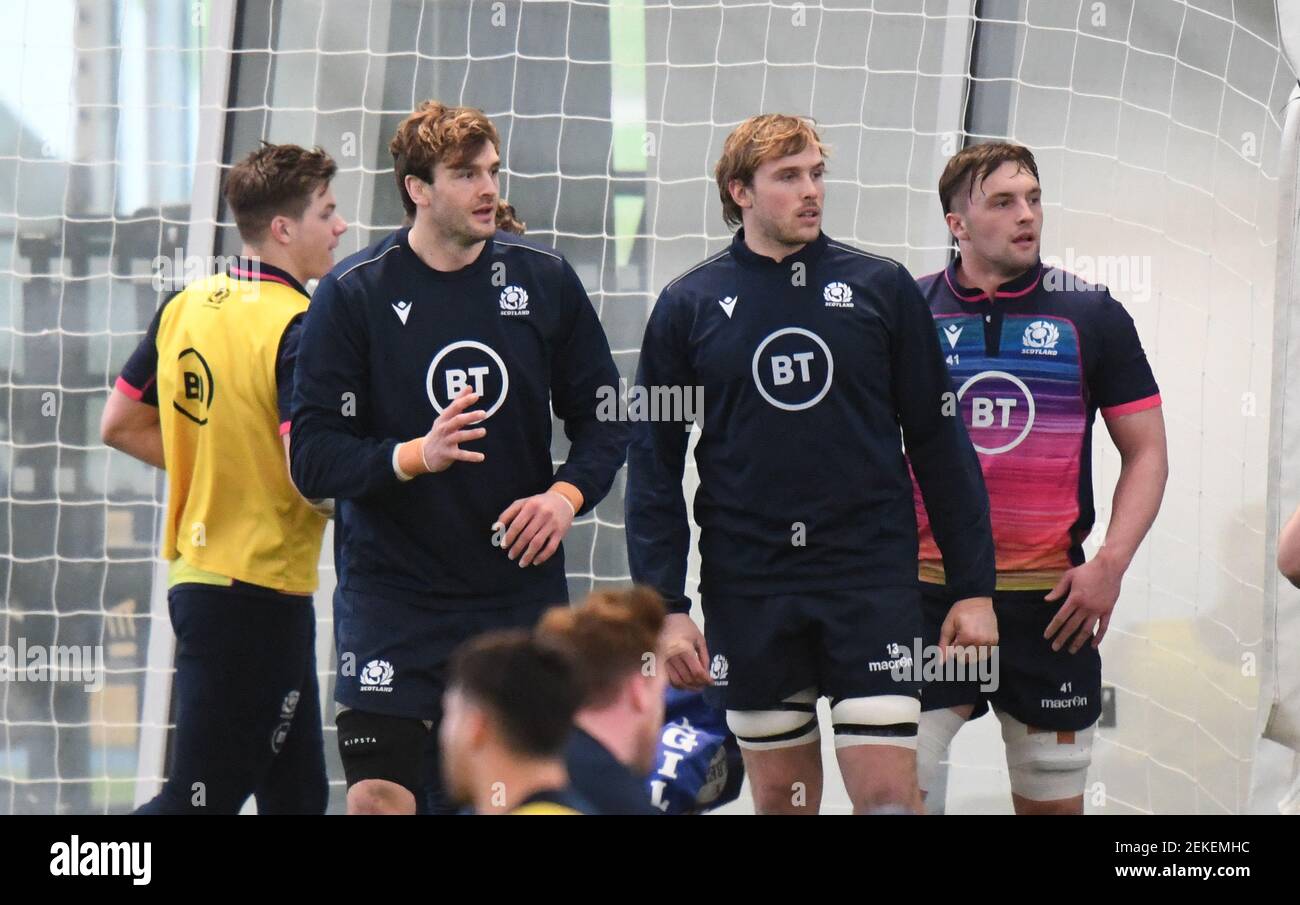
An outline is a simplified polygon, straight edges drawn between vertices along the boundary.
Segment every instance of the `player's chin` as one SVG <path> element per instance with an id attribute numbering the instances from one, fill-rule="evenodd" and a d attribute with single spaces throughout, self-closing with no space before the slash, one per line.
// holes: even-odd
<path id="1" fill-rule="evenodd" d="M 332 254 L 328 254 L 314 263 L 309 272 L 303 274 L 304 281 L 318 280 L 327 274 L 333 267 L 334 262 Z"/>
<path id="2" fill-rule="evenodd" d="M 821 230 L 821 219 L 801 219 L 796 220 L 787 233 L 787 240 L 792 243 L 808 243 L 817 239 Z"/>
<path id="3" fill-rule="evenodd" d="M 1036 240 L 1029 242 L 1012 242 L 1009 251 L 1009 258 L 1018 265 L 1025 267 L 1032 265 L 1038 258 L 1040 253 L 1040 243 Z"/>

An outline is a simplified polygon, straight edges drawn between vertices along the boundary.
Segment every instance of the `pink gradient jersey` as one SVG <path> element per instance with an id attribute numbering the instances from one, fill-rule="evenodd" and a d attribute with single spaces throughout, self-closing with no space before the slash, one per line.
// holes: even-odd
<path id="1" fill-rule="evenodd" d="M 979 457 L 989 497 L 999 591 L 1051 589 L 1066 569 L 1083 562 L 1082 545 L 1095 519 L 1091 471 L 1091 432 L 1097 410 L 1108 419 L 1160 405 L 1159 391 L 1130 316 L 1105 287 L 1087 285 L 1065 271 L 1040 265 L 1000 287 L 992 301 L 984 291 L 963 286 L 957 280 L 958 260 L 944 270 L 917 280 L 930 306 L 953 383 L 949 404 L 960 412 Z M 920 489 L 913 483 L 919 533 L 921 581 L 944 585 L 943 563 L 932 533 Z"/>

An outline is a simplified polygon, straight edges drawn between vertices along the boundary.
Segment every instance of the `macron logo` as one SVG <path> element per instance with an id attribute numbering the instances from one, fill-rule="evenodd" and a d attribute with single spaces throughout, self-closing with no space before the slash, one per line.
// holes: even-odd
<path id="1" fill-rule="evenodd" d="M 738 300 L 738 296 L 733 297 L 725 297 L 718 302 L 729 319 L 732 317 L 735 305 Z"/>
<path id="2" fill-rule="evenodd" d="M 944 332 L 950 344 L 950 348 L 955 349 L 964 327 L 953 324 L 944 327 Z"/>
<path id="3" fill-rule="evenodd" d="M 411 302 L 404 300 L 399 300 L 391 304 L 391 306 L 400 319 L 402 324 L 405 325 L 407 321 L 411 308 Z"/>
<path id="4" fill-rule="evenodd" d="M 78 835 L 72 835 L 69 843 L 59 842 L 52 845 L 49 852 L 54 856 L 50 863 L 50 873 L 54 876 L 131 876 L 133 885 L 149 885 L 151 878 L 151 842 L 79 842 Z"/>

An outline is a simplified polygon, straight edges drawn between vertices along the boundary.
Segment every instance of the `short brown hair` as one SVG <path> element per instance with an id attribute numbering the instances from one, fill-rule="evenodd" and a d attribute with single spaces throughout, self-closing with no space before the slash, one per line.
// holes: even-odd
<path id="1" fill-rule="evenodd" d="M 638 586 L 625 590 L 592 593 L 579 607 L 562 606 L 548 610 L 536 629 L 539 639 L 566 646 L 574 652 L 584 692 L 584 707 L 599 707 L 607 705 L 617 696 L 620 684 L 647 664 L 646 654 L 651 654 L 653 668 L 659 668 L 657 661 L 658 639 L 665 620 L 665 607 L 658 593 L 647 587 Z"/>
<path id="2" fill-rule="evenodd" d="M 745 119 L 727 138 L 722 153 L 715 168 L 715 177 L 722 201 L 724 221 L 730 226 L 738 226 L 742 223 L 741 209 L 732 198 L 729 188 L 731 181 L 738 180 L 749 186 L 757 169 L 765 161 L 800 153 L 810 144 L 815 144 L 824 156 L 829 156 L 829 149 L 820 139 L 812 120 L 785 114 L 762 114 Z"/>
<path id="3" fill-rule="evenodd" d="M 431 184 L 436 166 L 440 161 L 452 166 L 460 165 L 471 159 L 486 140 L 499 152 L 500 140 L 496 127 L 480 109 L 465 107 L 449 107 L 430 99 L 422 104 L 400 123 L 388 147 L 393 157 L 398 191 L 407 214 L 414 217 L 416 207 L 405 187 L 405 176 L 412 175 Z"/>
<path id="4" fill-rule="evenodd" d="M 262 242 L 274 217 L 280 215 L 300 219 L 317 191 L 332 180 L 338 167 L 329 154 L 319 147 L 309 150 L 293 144 L 271 144 L 263 142 L 261 147 L 242 159 L 230 169 L 226 179 L 225 198 L 233 214 L 240 236 L 248 243 Z"/>
<path id="5" fill-rule="evenodd" d="M 561 756 L 571 730 L 573 717 L 583 700 L 573 655 L 569 649 L 539 641 L 523 628 L 487 632 L 463 644 L 453 653 L 448 670 L 448 688 L 457 690 L 489 713 L 508 749 L 519 756 L 548 759 Z"/>
<path id="6" fill-rule="evenodd" d="M 1034 155 L 1026 146 L 1008 142 L 990 142 L 968 146 L 961 150 L 949 160 L 940 178 L 938 188 L 944 215 L 952 212 L 954 199 L 962 192 L 970 199 L 976 186 L 981 184 L 1003 164 L 1009 162 L 1017 164 L 1019 170 L 1029 171 L 1037 181 L 1039 177 Z"/>

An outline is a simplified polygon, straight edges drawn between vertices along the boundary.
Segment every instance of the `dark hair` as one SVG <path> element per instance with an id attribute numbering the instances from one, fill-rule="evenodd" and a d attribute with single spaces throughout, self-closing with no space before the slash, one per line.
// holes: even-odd
<path id="1" fill-rule="evenodd" d="M 437 163 L 444 162 L 451 166 L 461 165 L 471 159 L 486 141 L 499 151 L 500 141 L 496 128 L 481 110 L 467 107 L 448 107 L 437 101 L 430 100 L 423 103 L 399 124 L 389 146 L 394 162 L 395 175 L 400 198 L 408 215 L 414 216 L 416 207 L 405 187 L 405 177 L 410 174 L 431 184 Z"/>
<path id="2" fill-rule="evenodd" d="M 638 586 L 625 590 L 592 593 L 579 607 L 560 606 L 552 609 L 544 615 L 537 629 L 538 638 L 567 646 L 574 652 L 584 693 L 584 706 L 600 707 L 611 703 L 624 680 L 644 667 L 646 654 L 656 655 L 658 640 L 665 618 L 665 607 L 659 594 L 651 588 Z"/>
<path id="3" fill-rule="evenodd" d="M 969 146 L 961 150 L 949 160 L 940 178 L 938 187 L 941 204 L 945 214 L 952 212 L 954 200 L 960 192 L 970 198 L 976 185 L 980 185 L 1003 164 L 1009 162 L 1017 164 L 1020 170 L 1029 171 L 1037 181 L 1039 177 L 1034 155 L 1027 147 L 1009 142 L 989 142 Z"/>
<path id="4" fill-rule="evenodd" d="M 240 235 L 246 242 L 257 243 L 263 240 L 273 218 L 279 214 L 299 220 L 317 191 L 334 177 L 337 167 L 330 155 L 319 147 L 309 150 L 293 144 L 276 145 L 263 142 L 261 146 L 233 166 L 226 177 L 225 198 L 231 209 Z"/>
<path id="5" fill-rule="evenodd" d="M 559 647 L 538 641 L 526 629 L 490 631 L 464 644 L 455 651 L 449 664 L 448 685 L 488 711 L 499 729 L 508 748 L 515 754 L 536 758 L 552 758 L 562 755 L 571 729 L 573 717 L 581 703 L 582 692 L 571 653 Z"/>

